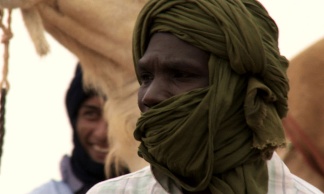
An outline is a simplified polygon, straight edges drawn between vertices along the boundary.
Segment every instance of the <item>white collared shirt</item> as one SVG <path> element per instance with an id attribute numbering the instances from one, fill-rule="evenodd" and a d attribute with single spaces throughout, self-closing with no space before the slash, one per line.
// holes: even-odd
<path id="1" fill-rule="evenodd" d="M 140 170 L 129 174 L 104 181 L 97 184 L 88 191 L 87 194 L 169 194 L 167 193 L 177 194 L 182 192 L 170 181 L 164 179 L 162 184 L 167 185 L 166 189 L 162 187 L 160 183 L 156 181 L 156 180 L 149 165 Z M 269 180 L 268 185 L 268 194 L 324 194 L 322 192 L 310 184 L 303 180 L 292 174 L 287 167 L 276 153 L 274 153 L 272 159 L 268 161 L 267 165 L 268 165 Z"/>

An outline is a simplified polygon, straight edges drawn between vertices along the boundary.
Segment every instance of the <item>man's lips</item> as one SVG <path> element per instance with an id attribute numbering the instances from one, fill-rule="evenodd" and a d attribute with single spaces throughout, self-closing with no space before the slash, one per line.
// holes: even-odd
<path id="1" fill-rule="evenodd" d="M 94 145 L 96 144 L 92 145 L 92 148 L 96 151 L 102 153 L 108 153 L 108 148 L 106 147 L 102 147 L 98 145 Z"/>

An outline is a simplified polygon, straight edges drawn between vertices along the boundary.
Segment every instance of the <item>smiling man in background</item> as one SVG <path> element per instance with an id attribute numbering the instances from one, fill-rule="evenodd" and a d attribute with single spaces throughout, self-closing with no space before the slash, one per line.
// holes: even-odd
<path id="1" fill-rule="evenodd" d="M 82 71 L 80 65 L 78 65 L 75 74 L 66 95 L 66 108 L 73 131 L 73 150 L 71 156 L 65 155 L 61 162 L 60 168 L 62 177 L 62 181 L 51 180 L 32 191 L 30 194 L 84 194 L 95 184 L 108 178 L 116 177 L 114 166 L 112 166 L 111 174 L 106 176 L 104 169 L 105 158 L 109 150 L 109 144 L 107 140 L 107 136 L 108 124 L 103 116 L 103 107 L 105 98 L 101 96 L 94 90 L 84 88 L 82 77 Z M 123 174 L 128 173 L 128 169 L 121 169 L 119 173 Z"/>

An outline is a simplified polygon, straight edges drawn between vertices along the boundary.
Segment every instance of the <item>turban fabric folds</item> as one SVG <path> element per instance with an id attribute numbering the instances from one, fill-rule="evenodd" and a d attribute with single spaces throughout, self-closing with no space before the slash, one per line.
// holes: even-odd
<path id="1" fill-rule="evenodd" d="M 133 56 L 136 70 L 137 63 L 144 54 L 151 36 L 157 32 L 164 32 L 171 33 L 181 39 L 209 53 L 209 88 L 198 89 L 173 97 L 162 102 L 143 114 L 138 121 L 134 134 L 135 138 L 141 142 L 139 149 L 139 155 L 149 162 L 152 166 L 168 176 L 179 186 L 188 191 L 202 191 L 208 188 L 213 193 L 239 194 L 244 193 L 267 193 L 268 173 L 265 159 L 271 158 L 274 148 L 285 145 L 285 138 L 281 120 L 287 112 L 287 93 L 289 88 L 286 73 L 288 62 L 286 58 L 280 55 L 278 47 L 278 30 L 276 25 L 262 5 L 258 2 L 253 0 L 236 1 L 232 0 L 150 0 L 141 11 L 136 22 L 133 39 Z"/>

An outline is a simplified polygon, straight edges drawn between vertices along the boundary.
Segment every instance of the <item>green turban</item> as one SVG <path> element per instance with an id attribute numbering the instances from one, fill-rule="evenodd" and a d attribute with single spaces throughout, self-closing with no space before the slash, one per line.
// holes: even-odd
<path id="1" fill-rule="evenodd" d="M 135 138 L 140 141 L 139 154 L 155 168 L 170 178 L 180 187 L 188 191 L 202 191 L 208 188 L 213 193 L 235 194 L 248 193 L 267 193 L 268 179 L 266 159 L 270 159 L 275 148 L 285 144 L 285 138 L 281 120 L 287 112 L 287 93 L 289 88 L 286 73 L 288 62 L 286 58 L 280 55 L 278 47 L 278 28 L 265 9 L 258 1 L 250 0 L 150 0 L 141 11 L 135 26 L 133 41 L 133 53 L 135 68 L 139 60 L 144 54 L 151 36 L 157 32 L 164 32 L 171 33 L 181 39 L 209 53 L 209 87 L 201 89 L 197 89 L 168 99 L 153 107 L 139 118 L 134 134 Z"/>

